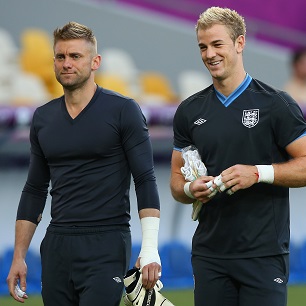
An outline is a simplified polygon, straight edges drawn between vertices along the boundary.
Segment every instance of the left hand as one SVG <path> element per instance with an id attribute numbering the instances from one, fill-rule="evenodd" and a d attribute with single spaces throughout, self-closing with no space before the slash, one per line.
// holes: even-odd
<path id="1" fill-rule="evenodd" d="M 255 166 L 247 165 L 243 165 L 237 164 L 225 170 L 221 173 L 222 179 L 222 181 L 225 187 L 225 189 L 228 189 L 233 193 L 241 189 L 245 189 L 248 188 L 258 182 L 258 174 L 257 167 Z"/>

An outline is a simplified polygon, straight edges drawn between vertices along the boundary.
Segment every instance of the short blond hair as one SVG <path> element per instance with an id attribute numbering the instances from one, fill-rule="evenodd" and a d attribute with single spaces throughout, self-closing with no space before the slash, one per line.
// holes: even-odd
<path id="1" fill-rule="evenodd" d="M 246 25 L 243 17 L 234 10 L 228 8 L 214 7 L 210 7 L 201 14 L 200 14 L 199 18 L 195 27 L 197 33 L 199 29 L 207 29 L 211 27 L 216 24 L 224 25 L 228 28 L 231 39 L 234 41 L 241 35 L 246 36 Z"/>
<path id="2" fill-rule="evenodd" d="M 92 30 L 88 27 L 84 25 L 72 21 L 60 28 L 56 28 L 53 33 L 53 47 L 60 40 L 82 39 L 86 40 L 92 44 L 94 48 L 96 53 L 97 53 L 97 40 Z"/>

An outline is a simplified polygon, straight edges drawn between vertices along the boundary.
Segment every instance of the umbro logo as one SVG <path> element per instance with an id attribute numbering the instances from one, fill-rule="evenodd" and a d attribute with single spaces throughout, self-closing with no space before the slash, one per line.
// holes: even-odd
<path id="1" fill-rule="evenodd" d="M 201 125 L 207 121 L 206 119 L 200 118 L 198 119 L 194 122 L 194 124 L 199 125 Z"/>
<path id="2" fill-rule="evenodd" d="M 117 282 L 117 283 L 121 283 L 122 281 L 120 277 L 113 277 L 113 280 Z"/>
<path id="3" fill-rule="evenodd" d="M 276 278 L 275 277 L 274 282 L 280 283 L 279 284 L 283 283 L 283 280 L 280 278 Z"/>

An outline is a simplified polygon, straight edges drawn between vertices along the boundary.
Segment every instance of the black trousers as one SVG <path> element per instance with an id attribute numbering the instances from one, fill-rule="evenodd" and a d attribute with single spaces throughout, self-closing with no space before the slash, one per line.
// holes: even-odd
<path id="1" fill-rule="evenodd" d="M 42 273 L 42 297 L 45 306 L 87 306 L 91 305 L 100 306 L 119 306 L 123 291 L 123 278 L 126 273 L 129 266 L 131 251 L 131 235 L 128 227 L 122 226 L 86 227 L 81 228 L 77 227 L 66 228 L 49 226 L 41 245 Z"/>
<path id="2" fill-rule="evenodd" d="M 195 284 L 194 296 L 195 306 L 283 306 L 287 305 L 287 284 L 289 276 L 289 254 L 257 258 L 237 259 L 220 259 L 197 256 L 192 256 L 192 261 Z"/>

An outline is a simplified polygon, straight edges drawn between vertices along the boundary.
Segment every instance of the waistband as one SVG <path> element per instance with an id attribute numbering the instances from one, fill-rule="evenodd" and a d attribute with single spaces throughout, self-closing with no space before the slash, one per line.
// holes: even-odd
<path id="1" fill-rule="evenodd" d="M 50 224 L 47 228 L 47 232 L 58 234 L 69 234 L 73 235 L 84 234 L 90 234 L 103 232 L 110 231 L 115 231 L 130 232 L 130 227 L 127 225 L 106 225 L 100 226 L 102 225 L 96 226 L 61 226 Z"/>

